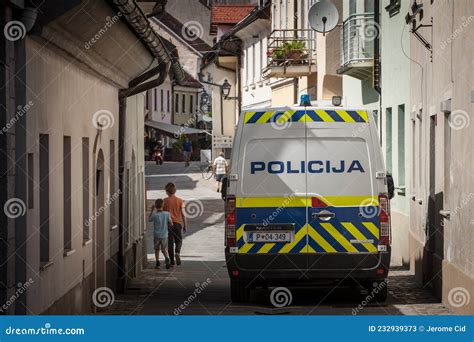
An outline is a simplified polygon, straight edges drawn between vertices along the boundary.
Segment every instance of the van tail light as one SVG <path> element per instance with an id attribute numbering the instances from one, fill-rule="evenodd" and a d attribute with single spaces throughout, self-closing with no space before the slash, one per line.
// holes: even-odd
<path id="1" fill-rule="evenodd" d="M 317 197 L 312 197 L 311 200 L 311 204 L 312 208 L 326 208 L 328 206 L 324 201 Z"/>
<path id="2" fill-rule="evenodd" d="M 390 205 L 389 198 L 387 194 L 379 194 L 379 210 L 380 230 L 379 245 L 391 245 L 391 224 L 390 209 Z"/>
<path id="3" fill-rule="evenodd" d="M 227 196 L 226 203 L 226 220 L 225 225 L 226 247 L 236 247 L 236 231 L 235 227 L 236 221 L 236 200 L 234 196 Z"/>

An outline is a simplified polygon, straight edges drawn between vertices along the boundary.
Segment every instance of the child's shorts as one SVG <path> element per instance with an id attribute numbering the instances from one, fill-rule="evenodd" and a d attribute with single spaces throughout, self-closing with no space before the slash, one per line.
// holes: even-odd
<path id="1" fill-rule="evenodd" d="M 159 249 L 163 250 L 167 250 L 168 242 L 168 238 L 154 238 L 154 246 L 155 250 Z"/>

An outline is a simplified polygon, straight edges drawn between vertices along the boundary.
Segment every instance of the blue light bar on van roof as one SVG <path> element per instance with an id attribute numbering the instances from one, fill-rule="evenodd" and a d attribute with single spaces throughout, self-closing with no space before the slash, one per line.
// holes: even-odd
<path id="1" fill-rule="evenodd" d="M 300 106 L 311 106 L 310 96 L 307 94 L 303 94 L 302 96 L 301 94 L 300 101 Z"/>

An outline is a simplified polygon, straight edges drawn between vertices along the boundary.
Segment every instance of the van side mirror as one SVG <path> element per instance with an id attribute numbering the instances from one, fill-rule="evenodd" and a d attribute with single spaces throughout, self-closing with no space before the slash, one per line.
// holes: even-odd
<path id="1" fill-rule="evenodd" d="M 393 177 L 390 173 L 387 172 L 386 179 L 387 179 L 387 183 L 389 199 L 391 199 L 394 197 L 395 193 L 395 189 Z"/>
<path id="2" fill-rule="evenodd" d="M 226 200 L 227 192 L 228 181 L 228 177 L 227 176 L 222 179 L 221 194 L 221 196 L 223 200 Z"/>

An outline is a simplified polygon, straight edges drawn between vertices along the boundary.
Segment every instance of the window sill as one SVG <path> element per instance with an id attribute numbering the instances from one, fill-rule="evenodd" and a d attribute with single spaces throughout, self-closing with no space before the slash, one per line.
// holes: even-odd
<path id="1" fill-rule="evenodd" d="M 76 252 L 76 250 L 74 249 L 67 249 L 69 250 L 64 250 L 63 255 L 63 257 L 67 257 L 70 256 Z"/>
<path id="2" fill-rule="evenodd" d="M 86 246 L 92 243 L 92 239 L 88 239 L 88 240 L 83 241 L 83 246 Z"/>
<path id="3" fill-rule="evenodd" d="M 51 261 L 47 262 L 41 262 L 40 265 L 40 272 L 44 271 L 49 268 L 49 267 L 53 265 L 53 262 Z"/>

